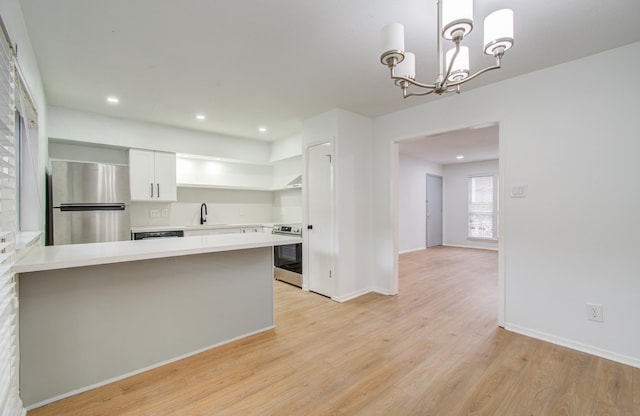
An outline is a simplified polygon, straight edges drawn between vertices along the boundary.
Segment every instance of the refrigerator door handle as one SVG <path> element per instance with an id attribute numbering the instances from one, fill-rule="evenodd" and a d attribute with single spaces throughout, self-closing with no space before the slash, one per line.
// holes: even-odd
<path id="1" fill-rule="evenodd" d="M 124 211 L 126 204 L 124 203 L 109 203 L 91 204 L 72 203 L 68 204 L 60 204 L 60 212 L 66 212 L 73 211 L 71 212 L 84 211 Z"/>

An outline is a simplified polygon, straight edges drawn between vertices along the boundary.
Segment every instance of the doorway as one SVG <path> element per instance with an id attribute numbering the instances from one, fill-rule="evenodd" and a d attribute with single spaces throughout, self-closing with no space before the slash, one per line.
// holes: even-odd
<path id="1" fill-rule="evenodd" d="M 504 210 L 504 167 L 498 161 L 504 145 L 499 141 L 500 127 L 498 121 L 461 129 L 394 140 L 392 144 L 391 163 L 393 246 L 393 277 L 390 288 L 392 294 L 398 293 L 399 254 L 421 249 L 416 239 L 416 231 L 422 234 L 423 249 L 439 245 L 468 248 L 492 249 L 498 252 L 498 325 L 505 325 L 504 311 L 504 259 L 501 239 L 490 241 L 479 241 L 468 234 L 469 226 L 469 175 L 493 173 L 499 179 L 498 222 L 503 224 Z M 437 228 L 433 224 L 429 227 L 428 222 L 441 219 L 433 217 L 437 196 L 426 194 L 439 187 L 437 177 L 442 178 L 442 235 L 429 235 Z M 409 193 L 425 195 L 416 201 L 416 197 L 406 198 Z M 407 209 L 407 204 L 412 201 L 416 204 L 413 210 Z M 408 218 L 406 212 L 421 213 Z M 413 230 L 405 224 L 414 224 Z M 411 181 L 415 185 L 407 186 Z M 412 244 L 407 246 L 407 240 Z"/>

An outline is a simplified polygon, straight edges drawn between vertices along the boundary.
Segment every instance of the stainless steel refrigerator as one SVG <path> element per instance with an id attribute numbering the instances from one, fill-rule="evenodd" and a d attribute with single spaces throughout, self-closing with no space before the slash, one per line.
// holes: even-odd
<path id="1" fill-rule="evenodd" d="M 129 203 L 130 199 L 128 166 L 94 163 L 52 161 L 51 166 L 50 204 L 52 212 L 50 216 L 51 222 L 48 232 L 50 236 L 48 243 L 56 245 L 130 240 Z"/>

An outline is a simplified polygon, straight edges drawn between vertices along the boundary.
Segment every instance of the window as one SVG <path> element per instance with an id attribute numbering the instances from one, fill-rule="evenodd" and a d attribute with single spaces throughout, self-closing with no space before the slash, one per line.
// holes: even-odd
<path id="1" fill-rule="evenodd" d="M 493 240 L 497 239 L 497 176 L 493 175 L 479 175 L 469 177 L 468 234 L 468 238 L 479 239 L 489 239 Z"/>

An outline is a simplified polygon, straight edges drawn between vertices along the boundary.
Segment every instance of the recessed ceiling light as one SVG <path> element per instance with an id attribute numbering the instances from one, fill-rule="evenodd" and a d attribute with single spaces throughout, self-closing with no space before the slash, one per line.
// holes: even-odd
<path id="1" fill-rule="evenodd" d="M 464 156 L 463 155 L 459 155 L 455 157 L 457 158 L 456 159 L 460 160 L 464 159 Z"/>
<path id="2" fill-rule="evenodd" d="M 113 104 L 117 104 L 119 103 L 119 99 L 117 97 L 113 96 L 108 96 L 106 99 L 108 103 Z"/>
<path id="3" fill-rule="evenodd" d="M 268 130 L 267 129 L 266 127 L 259 127 L 258 130 L 259 132 L 264 133 Z"/>
<path id="4" fill-rule="evenodd" d="M 206 118 L 207 117 L 203 114 L 197 114 L 196 117 L 196 119 L 201 120 L 205 120 Z"/>

